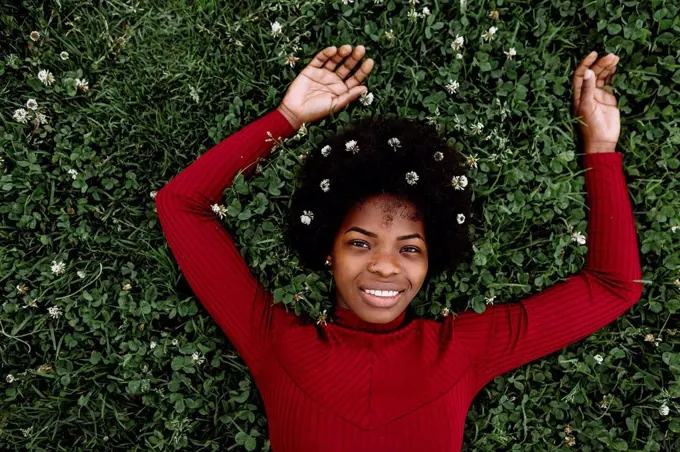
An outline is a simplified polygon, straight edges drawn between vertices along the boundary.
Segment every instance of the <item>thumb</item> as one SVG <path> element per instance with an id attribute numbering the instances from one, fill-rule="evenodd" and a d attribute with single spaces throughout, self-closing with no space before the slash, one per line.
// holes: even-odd
<path id="1" fill-rule="evenodd" d="M 582 86 L 581 93 L 581 104 L 587 109 L 592 106 L 594 100 L 595 80 L 595 75 L 593 71 L 587 68 L 584 77 L 584 82 Z"/>

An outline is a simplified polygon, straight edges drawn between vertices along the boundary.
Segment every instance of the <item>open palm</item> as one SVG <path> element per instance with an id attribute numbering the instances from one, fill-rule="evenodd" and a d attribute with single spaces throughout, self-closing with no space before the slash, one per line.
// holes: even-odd
<path id="1" fill-rule="evenodd" d="M 334 46 L 326 48 L 317 54 L 292 83 L 288 89 L 280 106 L 300 124 L 313 122 L 324 118 L 343 109 L 368 89 L 361 84 L 371 72 L 374 66 L 374 61 L 370 58 L 363 62 L 352 76 L 348 76 L 366 52 L 364 46 L 360 45 L 352 49 L 351 45 L 343 45 L 338 49 Z M 336 69 L 337 64 L 344 63 Z"/>
<path id="2" fill-rule="evenodd" d="M 615 95 L 604 89 L 606 85 L 610 85 L 619 59 L 615 54 L 609 54 L 602 58 L 593 65 L 598 53 L 594 51 L 587 56 L 575 70 L 572 83 L 574 99 L 573 107 L 575 116 L 580 117 L 584 124 L 579 124 L 586 145 L 610 145 L 615 146 L 618 141 L 620 132 L 620 114 Z M 594 72 L 593 80 L 583 80 L 587 68 Z"/>

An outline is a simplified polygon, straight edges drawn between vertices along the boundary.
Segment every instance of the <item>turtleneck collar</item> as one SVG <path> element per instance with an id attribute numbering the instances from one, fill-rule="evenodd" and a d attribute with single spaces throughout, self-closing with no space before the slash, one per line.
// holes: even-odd
<path id="1" fill-rule="evenodd" d="M 396 318 L 390 322 L 383 324 L 373 323 L 365 321 L 355 314 L 351 309 L 347 309 L 336 306 L 334 317 L 334 323 L 343 327 L 356 330 L 370 332 L 389 332 L 394 331 L 407 324 L 406 309 Z"/>

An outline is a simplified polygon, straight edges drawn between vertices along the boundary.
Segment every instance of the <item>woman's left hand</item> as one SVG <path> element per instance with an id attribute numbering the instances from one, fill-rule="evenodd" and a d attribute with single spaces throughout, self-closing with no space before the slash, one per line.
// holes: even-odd
<path id="1" fill-rule="evenodd" d="M 578 124 L 584 138 L 585 152 L 614 152 L 619 138 L 620 130 L 620 115 L 617 105 L 617 99 L 612 93 L 604 89 L 605 85 L 610 85 L 618 63 L 619 57 L 614 54 L 609 54 L 602 58 L 593 65 L 597 57 L 597 52 L 593 51 L 584 59 L 574 72 L 572 85 L 574 98 L 573 111 L 575 116 L 580 117 L 584 124 Z M 589 79 L 584 78 L 587 70 L 592 71 L 594 75 Z"/>

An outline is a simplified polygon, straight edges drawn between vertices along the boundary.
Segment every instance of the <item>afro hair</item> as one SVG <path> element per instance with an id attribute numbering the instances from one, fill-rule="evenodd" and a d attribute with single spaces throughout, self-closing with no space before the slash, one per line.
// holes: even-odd
<path id="1" fill-rule="evenodd" d="M 408 201 L 415 206 L 418 217 L 423 219 L 429 258 L 425 285 L 434 276 L 447 269 L 453 270 L 462 262 L 467 262 L 473 253 L 468 231 L 468 220 L 472 211 L 470 188 L 454 187 L 453 178 L 465 174 L 460 154 L 442 138 L 436 128 L 420 122 L 403 118 L 388 116 L 358 120 L 343 131 L 322 141 L 304 162 L 299 188 L 293 193 L 285 239 L 293 250 L 298 253 L 301 264 L 315 271 L 325 270 L 326 256 L 331 252 L 336 233 L 350 209 L 359 205 L 372 195 L 389 194 L 401 201 Z"/>

